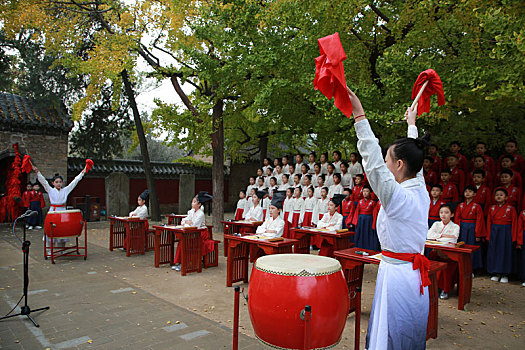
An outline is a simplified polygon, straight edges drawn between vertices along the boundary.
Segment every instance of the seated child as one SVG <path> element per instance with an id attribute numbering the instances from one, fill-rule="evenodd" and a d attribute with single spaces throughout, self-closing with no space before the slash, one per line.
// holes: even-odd
<path id="1" fill-rule="evenodd" d="M 129 217 L 138 217 L 143 220 L 146 220 L 148 216 L 148 209 L 146 205 L 146 204 L 149 199 L 149 195 L 150 191 L 146 190 L 138 196 L 137 201 L 138 205 L 136 209 L 129 213 Z"/>

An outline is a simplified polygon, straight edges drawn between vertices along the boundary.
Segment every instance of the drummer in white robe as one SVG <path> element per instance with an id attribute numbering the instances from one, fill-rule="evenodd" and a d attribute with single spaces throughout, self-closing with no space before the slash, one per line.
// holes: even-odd
<path id="1" fill-rule="evenodd" d="M 86 168 L 83 169 L 74 179 L 70 184 L 63 188 L 63 178 L 58 173 L 53 177 L 52 182 L 53 187 L 50 186 L 48 182 L 38 169 L 37 167 L 32 164 L 32 170 L 36 172 L 39 181 L 48 194 L 50 203 L 49 212 L 66 210 L 67 197 L 83 177 L 86 172 Z M 53 244 L 59 247 L 63 247 L 70 240 L 66 238 L 54 239 Z"/>
<path id="2" fill-rule="evenodd" d="M 270 204 L 269 209 L 269 214 L 263 224 L 257 228 L 256 233 L 259 234 L 264 234 L 264 236 L 271 238 L 277 237 L 281 237 L 283 234 L 285 223 L 280 214 L 286 194 L 285 192 L 275 192 Z"/>
<path id="3" fill-rule="evenodd" d="M 366 340 L 366 349 L 424 349 L 426 344 L 426 334 L 429 306 L 427 271 L 420 271 L 420 267 L 427 262 L 425 257 L 421 255 L 427 234 L 429 198 L 422 172 L 424 153 L 423 148 L 425 140 L 417 139 L 417 129 L 415 125 L 417 110 L 408 109 L 405 115 L 408 125 L 408 138 L 397 140 L 389 148 L 384 159 L 378 141 L 375 137 L 358 98 L 352 91 L 348 89 L 355 119 L 355 128 L 358 139 L 358 149 L 363 158 L 363 166 L 373 190 L 377 195 L 382 205 L 377 218 L 376 228 L 383 252 L 378 272 L 374 297 Z"/>
<path id="4" fill-rule="evenodd" d="M 149 194 L 150 192 L 149 190 L 145 190 L 144 192 L 139 195 L 137 199 L 138 205 L 136 209 L 129 213 L 129 217 L 138 217 L 143 220 L 146 220 L 148 216 L 148 209 L 146 205 L 147 202 L 149 198 Z"/>

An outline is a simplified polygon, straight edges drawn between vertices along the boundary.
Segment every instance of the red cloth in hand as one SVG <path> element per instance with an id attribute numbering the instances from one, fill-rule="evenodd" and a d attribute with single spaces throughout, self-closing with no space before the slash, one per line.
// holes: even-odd
<path id="1" fill-rule="evenodd" d="M 418 102 L 418 115 L 422 114 L 430 111 L 430 96 L 437 94 L 438 105 L 445 105 L 445 100 L 442 81 L 434 69 L 428 69 L 420 73 L 414 85 L 412 93 L 412 99 L 415 99 L 425 81 L 429 80 L 429 82 L 421 96 Z"/>
<path id="2" fill-rule="evenodd" d="M 347 57 L 341 44 L 338 32 L 334 34 L 318 39 L 318 42 L 321 56 L 315 59 L 316 70 L 314 82 L 313 82 L 315 89 L 321 91 L 330 100 L 333 96 L 335 105 L 348 118 L 352 117 L 353 107 L 350 100 L 345 79 L 344 68 L 342 63 Z"/>
<path id="3" fill-rule="evenodd" d="M 91 159 L 86 159 L 86 173 L 93 167 L 94 163 Z"/>
<path id="4" fill-rule="evenodd" d="M 28 155 L 24 155 L 21 167 L 23 172 L 28 173 L 30 173 L 32 169 L 31 161 L 31 157 Z"/>

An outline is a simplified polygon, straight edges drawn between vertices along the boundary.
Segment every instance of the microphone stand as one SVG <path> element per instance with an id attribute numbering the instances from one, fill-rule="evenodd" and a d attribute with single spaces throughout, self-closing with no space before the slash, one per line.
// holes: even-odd
<path id="1" fill-rule="evenodd" d="M 39 324 L 31 317 L 31 313 L 50 309 L 50 307 L 48 306 L 32 310 L 30 308 L 28 305 L 28 296 L 29 274 L 29 248 L 31 244 L 30 240 L 26 240 L 26 228 L 24 223 L 23 228 L 23 244 L 22 242 L 23 260 L 24 282 L 23 291 L 24 305 L 20 309 L 20 313 L 8 316 L 0 317 L 0 321 L 6 319 L 18 316 L 25 316 L 33 323 L 35 327 L 39 327 Z M 14 234 L 17 221 L 22 218 L 26 219 L 28 217 L 32 216 L 32 211 L 30 215 L 26 215 L 27 213 L 16 219 L 13 228 L 13 234 Z"/>

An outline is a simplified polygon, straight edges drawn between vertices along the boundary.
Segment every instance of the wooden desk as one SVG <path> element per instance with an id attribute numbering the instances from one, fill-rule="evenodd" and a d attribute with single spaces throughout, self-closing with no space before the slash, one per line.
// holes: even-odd
<path id="1" fill-rule="evenodd" d="M 352 231 L 338 233 L 334 231 L 320 231 L 316 229 L 312 228 L 291 228 L 290 230 L 292 238 L 297 239 L 299 243 L 294 248 L 294 253 L 310 254 L 310 237 L 316 235 L 322 236 L 323 239 L 327 240 L 328 243 L 334 245 L 334 251 L 342 250 L 347 249 L 353 246 L 354 244 L 350 242 L 350 237 L 356 233 Z"/>
<path id="2" fill-rule="evenodd" d="M 145 250 L 148 250 L 149 246 L 148 234 L 147 226 L 149 221 L 140 219 L 137 217 L 114 217 L 110 216 L 110 226 L 109 249 L 111 251 L 116 248 L 125 248 L 127 257 L 134 254 L 145 254 Z"/>
<path id="3" fill-rule="evenodd" d="M 168 218 L 168 225 L 180 225 L 183 218 L 187 217 L 187 215 L 169 214 L 165 216 Z"/>
<path id="4" fill-rule="evenodd" d="M 197 271 L 199 274 L 202 270 L 202 261 L 201 248 L 202 244 L 201 237 L 201 233 L 207 228 L 185 228 L 173 226 L 161 226 L 155 225 L 155 257 L 155 267 L 159 267 L 160 264 L 171 264 L 174 259 L 174 244 L 177 239 L 181 247 L 181 275 L 184 277 L 187 273 Z"/>
<path id="5" fill-rule="evenodd" d="M 464 310 L 464 305 L 470 302 L 472 287 L 472 271 L 471 254 L 481 248 L 480 246 L 472 245 L 464 245 L 456 248 L 454 244 L 430 244 L 428 243 L 424 245 L 427 248 L 439 250 L 457 263 L 459 272 L 458 293 L 458 310 Z"/>
<path id="6" fill-rule="evenodd" d="M 284 241 L 270 242 L 267 240 L 260 240 L 243 237 L 235 236 L 232 235 L 229 239 L 230 241 L 228 248 L 227 261 L 227 279 L 226 283 L 227 287 L 231 287 L 233 282 L 234 283 L 241 281 L 246 283 L 248 280 L 248 264 L 250 253 L 251 252 L 253 263 L 256 259 L 255 253 L 256 254 L 260 248 L 268 255 L 275 254 L 292 253 L 292 245 L 297 244 L 297 240 L 284 238 Z"/>
<path id="7" fill-rule="evenodd" d="M 220 221 L 224 226 L 224 254 L 225 258 L 228 254 L 228 250 L 229 240 L 234 234 L 241 234 L 242 236 L 254 234 L 256 231 L 258 226 L 262 225 L 264 221 L 256 221 L 258 222 L 252 221 Z"/>
<path id="8" fill-rule="evenodd" d="M 340 261 L 348 286 L 350 294 L 350 312 L 354 312 L 357 303 L 356 298 L 361 296 L 355 292 L 357 287 L 362 287 L 363 271 L 364 264 L 379 264 L 380 260 L 369 257 L 379 253 L 374 251 L 360 248 L 351 248 L 334 252 L 335 257 Z M 446 264 L 442 262 L 431 261 L 429 272 L 429 277 L 432 284 L 428 287 L 429 297 L 429 313 L 427 327 L 427 339 L 437 337 L 438 317 L 438 304 L 439 296 L 437 284 L 437 272 L 445 268 Z M 358 255 L 354 251 L 364 251 L 370 254 L 369 256 Z"/>

